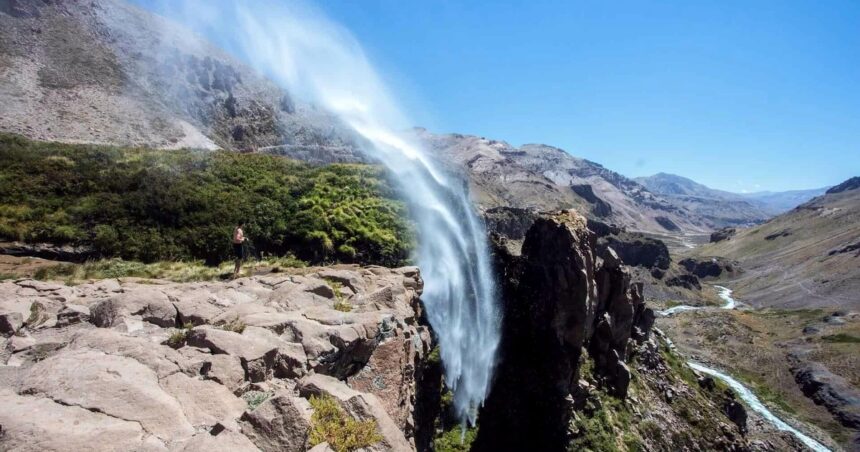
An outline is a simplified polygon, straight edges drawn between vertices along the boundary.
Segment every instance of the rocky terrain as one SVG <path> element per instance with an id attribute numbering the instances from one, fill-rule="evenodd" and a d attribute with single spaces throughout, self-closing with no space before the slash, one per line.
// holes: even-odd
<path id="1" fill-rule="evenodd" d="M 827 193 L 767 222 L 760 226 L 739 230 L 731 237 L 694 249 L 691 254 L 704 258 L 715 256 L 738 260 L 746 273 L 732 282 L 732 286 L 741 298 L 758 307 L 803 308 L 824 307 L 860 310 L 860 298 L 856 295 L 860 289 L 860 202 L 860 190 L 850 181 L 830 189 Z"/>
<path id="2" fill-rule="evenodd" d="M 413 450 L 427 423 L 416 408 L 424 366 L 433 345 L 429 330 L 421 325 L 419 297 L 423 284 L 416 268 L 346 267 L 314 268 L 221 282 L 177 284 L 151 280 L 100 280 L 74 286 L 26 279 L 0 283 L 0 401 L 0 450 L 305 450 L 311 447 L 309 432 L 316 429 L 312 396 L 327 394 L 351 417 L 372 421 L 379 440 L 367 450 Z"/>
<path id="3" fill-rule="evenodd" d="M 496 258 L 503 277 L 504 331 L 496 382 L 480 416 L 480 428 L 472 450 L 803 450 L 792 437 L 774 433 L 740 405 L 731 392 L 707 377 L 693 373 L 675 353 L 661 332 L 652 329 L 655 315 L 642 298 L 642 284 L 632 282 L 630 270 L 623 265 L 611 245 L 601 245 L 584 217 L 569 210 L 539 217 L 528 230 L 520 254 L 511 254 L 503 237 L 496 240 Z"/>
<path id="4" fill-rule="evenodd" d="M 310 161 L 353 161 L 358 159 L 351 135 L 330 115 L 300 101 L 207 42 L 176 24 L 118 0 L 82 1 L 10 0 L 0 2 L 0 102 L 3 106 L 0 129 L 40 140 L 179 148 L 261 149 Z"/>

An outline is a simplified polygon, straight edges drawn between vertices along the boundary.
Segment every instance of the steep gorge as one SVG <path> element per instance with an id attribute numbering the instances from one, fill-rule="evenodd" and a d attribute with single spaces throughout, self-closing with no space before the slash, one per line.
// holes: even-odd
<path id="1" fill-rule="evenodd" d="M 540 216 L 528 230 L 520 254 L 511 251 L 502 237 L 495 240 L 495 258 L 500 280 L 504 314 L 500 361 L 494 386 L 480 414 L 478 435 L 472 450 L 643 450 L 776 450 L 792 446 L 791 439 L 772 436 L 765 441 L 750 441 L 761 433 L 747 436 L 746 412 L 729 389 L 687 367 L 658 330 L 653 330 L 654 312 L 644 304 L 641 284 L 631 282 L 631 275 L 611 247 L 598 243 L 596 234 L 588 229 L 586 219 L 573 211 L 564 211 Z"/>

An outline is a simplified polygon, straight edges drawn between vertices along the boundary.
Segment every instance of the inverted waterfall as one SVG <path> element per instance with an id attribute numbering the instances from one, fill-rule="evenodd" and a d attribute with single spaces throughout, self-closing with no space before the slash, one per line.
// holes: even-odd
<path id="1" fill-rule="evenodd" d="M 464 185 L 439 171 L 418 144 L 406 133 L 398 133 L 410 125 L 360 46 L 349 33 L 306 5 L 290 3 L 286 10 L 274 5 L 254 3 L 254 8 L 235 2 L 233 6 L 238 27 L 228 32 L 235 33 L 244 53 L 253 64 L 293 93 L 300 94 L 336 115 L 362 139 L 364 151 L 387 167 L 410 208 L 418 230 L 419 243 L 416 257 L 425 281 L 423 299 L 429 320 L 438 338 L 447 384 L 454 391 L 454 406 L 462 422 L 475 423 L 478 408 L 489 392 L 500 334 L 500 316 L 493 273 L 491 267 L 485 226 L 476 213 Z"/>

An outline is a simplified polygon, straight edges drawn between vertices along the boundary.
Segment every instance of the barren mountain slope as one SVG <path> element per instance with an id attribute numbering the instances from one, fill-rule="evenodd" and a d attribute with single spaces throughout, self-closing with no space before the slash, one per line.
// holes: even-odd
<path id="1" fill-rule="evenodd" d="M 548 146 L 531 144 L 516 148 L 504 142 L 473 136 L 454 134 L 434 134 L 420 128 L 416 133 L 430 151 L 453 168 L 468 175 L 473 195 L 481 208 L 506 207 L 545 209 L 575 208 L 605 222 L 612 222 L 639 230 L 662 232 L 699 232 L 711 229 L 717 225 L 662 197 L 649 192 L 645 187 L 596 163 L 575 157 L 560 149 Z"/>
<path id="2" fill-rule="evenodd" d="M 288 144 L 279 151 L 309 160 L 355 160 L 350 136 L 332 117 L 309 106 L 294 102 L 290 95 L 199 37 L 162 18 L 117 0 L 76 1 L 0 0 L 0 104 L 4 113 L 0 117 L 0 130 L 22 134 L 34 139 L 166 147 L 197 147 L 241 149 Z"/>
<path id="3" fill-rule="evenodd" d="M 680 176 L 664 173 L 659 173 L 652 176 L 633 179 L 644 186 L 650 191 L 668 198 L 674 202 L 705 218 L 717 227 L 751 225 L 765 221 L 772 216 L 769 212 L 738 194 L 710 188 L 694 181 Z"/>
<path id="4" fill-rule="evenodd" d="M 860 310 L 860 206 L 860 188 L 844 189 L 834 187 L 823 196 L 814 199 L 758 227 L 743 230 L 730 239 L 697 248 L 694 253 L 700 256 L 722 256 L 740 261 L 746 271 L 744 276 L 733 284 L 739 296 L 755 305 L 791 308 L 837 306 Z"/>
<path id="5" fill-rule="evenodd" d="M 735 193 L 714 189 L 681 176 L 665 173 L 659 173 L 651 176 L 634 178 L 634 180 L 646 187 L 649 191 L 664 196 L 704 217 L 719 226 L 742 226 L 763 222 L 774 216 L 785 212 L 824 193 L 827 188 L 778 192 Z"/>

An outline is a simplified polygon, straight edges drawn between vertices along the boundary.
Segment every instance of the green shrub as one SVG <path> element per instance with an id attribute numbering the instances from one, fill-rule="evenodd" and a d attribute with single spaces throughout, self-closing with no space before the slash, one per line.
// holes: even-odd
<path id="1" fill-rule="evenodd" d="M 383 439 L 374 420 L 359 421 L 351 417 L 343 410 L 335 399 L 328 395 L 324 394 L 319 396 L 311 396 L 309 400 L 314 410 L 311 420 L 311 428 L 309 438 L 311 448 L 326 441 L 331 448 L 338 452 L 345 452 L 367 447 L 379 442 Z"/>
<path id="2" fill-rule="evenodd" d="M 226 331 L 231 331 L 240 334 L 245 330 L 246 324 L 237 317 L 235 317 L 228 321 L 224 321 L 216 326 Z"/>
<path id="3" fill-rule="evenodd" d="M 180 347 L 184 345 L 194 325 L 190 323 L 186 323 L 182 328 L 178 328 L 174 329 L 170 335 L 167 340 L 167 344 L 173 347 Z"/>
<path id="4" fill-rule="evenodd" d="M 39 142 L 0 133 L 0 239 L 93 246 L 100 255 L 147 263 L 165 260 L 204 260 L 209 266 L 232 258 L 231 233 L 237 222 L 246 221 L 246 236 L 253 240 L 253 252 L 276 256 L 292 255 L 315 264 L 337 261 L 394 266 L 406 263 L 414 244 L 413 229 L 406 219 L 405 205 L 397 198 L 380 166 L 345 164 L 311 166 L 277 156 L 189 150 L 169 151 Z"/>
<path id="5" fill-rule="evenodd" d="M 468 428 L 464 430 L 458 426 L 437 435 L 434 439 L 434 450 L 437 452 L 467 452 L 471 449 L 471 445 L 477 437 L 478 432 L 478 428 Z"/>
<path id="6" fill-rule="evenodd" d="M 843 333 L 840 333 L 832 335 L 826 335 L 822 337 L 822 340 L 826 342 L 837 343 L 860 343 L 860 337 L 855 336 Z"/>

